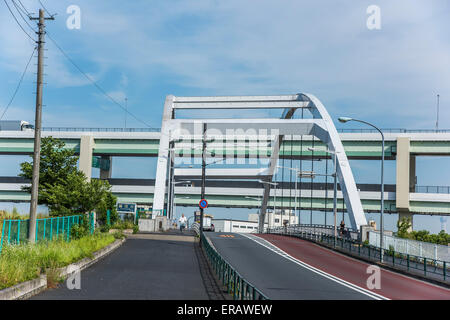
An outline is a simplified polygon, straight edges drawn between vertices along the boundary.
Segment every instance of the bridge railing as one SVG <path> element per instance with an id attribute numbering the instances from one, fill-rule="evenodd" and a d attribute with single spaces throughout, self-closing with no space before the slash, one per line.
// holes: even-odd
<path id="1" fill-rule="evenodd" d="M 201 241 L 207 257 L 212 268 L 218 277 L 219 281 L 221 281 L 222 285 L 227 288 L 227 292 L 232 296 L 234 300 L 268 300 L 268 298 L 253 285 L 249 282 L 230 265 L 212 246 L 209 239 L 202 235 Z"/>
<path id="2" fill-rule="evenodd" d="M 383 235 L 383 247 L 386 251 L 391 249 L 398 253 L 407 254 L 413 255 L 421 257 L 438 261 L 445 261 L 450 264 L 450 247 L 447 245 L 440 245 L 438 244 L 401 238 L 387 235 Z M 369 244 L 374 246 L 380 243 L 380 232 L 374 231 L 369 231 Z"/>
<path id="3" fill-rule="evenodd" d="M 72 216 L 53 217 L 45 218 L 40 218 L 36 220 L 36 236 L 35 240 L 36 242 L 48 240 L 50 241 L 56 239 L 65 239 L 66 241 L 70 241 L 70 231 L 73 226 L 81 223 L 82 219 L 82 215 L 74 215 Z M 18 219 L 5 219 L 1 224 L 0 247 L 0 255 L 4 245 L 19 245 L 28 241 L 28 233 L 30 220 L 26 219 L 22 220 Z M 89 222 L 91 233 L 94 231 L 94 217 L 92 213 L 89 216 Z"/>
<path id="4" fill-rule="evenodd" d="M 280 227 L 267 229 L 266 233 L 295 237 L 312 241 L 333 249 L 336 249 L 349 255 L 359 257 L 366 260 L 380 263 L 381 257 L 381 253 L 383 253 L 383 260 L 382 264 L 411 274 L 446 283 L 450 283 L 448 275 L 450 270 L 450 263 L 442 260 L 432 259 L 426 257 L 398 252 L 391 248 L 381 250 L 380 247 L 366 243 L 362 243 L 359 239 L 354 236 L 343 236 L 339 233 L 334 238 L 334 233 L 330 234 L 328 226 L 324 228 L 310 228 L 305 227 L 301 228 L 297 226 L 297 228 L 288 228 Z"/>
<path id="5" fill-rule="evenodd" d="M 426 193 L 445 194 L 450 194 L 450 186 L 415 186 L 414 192 L 417 193 Z"/>
<path id="6" fill-rule="evenodd" d="M 100 127 L 95 128 L 91 128 L 63 127 L 44 127 L 43 126 L 42 131 L 61 132 L 160 132 L 160 128 L 98 128 Z"/>
<path id="7" fill-rule="evenodd" d="M 198 222 L 194 222 L 189 228 L 190 230 L 194 231 L 196 235 L 199 235 L 200 233 L 200 226 Z"/>

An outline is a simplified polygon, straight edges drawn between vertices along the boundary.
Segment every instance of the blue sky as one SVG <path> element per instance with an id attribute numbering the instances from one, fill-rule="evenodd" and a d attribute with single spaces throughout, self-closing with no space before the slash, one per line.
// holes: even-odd
<path id="1" fill-rule="evenodd" d="M 139 1 L 100 0 L 92 1 L 44 0 L 44 4 L 50 12 L 57 13 L 56 20 L 47 22 L 48 32 L 79 66 L 122 104 L 127 96 L 129 110 L 151 127 L 159 127 L 165 95 L 224 95 L 312 93 L 322 101 L 334 119 L 342 115 L 367 119 L 381 127 L 410 128 L 434 128 L 436 117 L 436 93 L 441 95 L 440 128 L 450 128 L 450 43 L 448 39 L 450 4 L 447 0 L 423 1 L 342 0 L 338 1 L 202 1 Z M 43 126 L 124 127 L 124 112 L 101 94 L 64 58 L 51 41 L 47 41 Z M 16 25 L 4 4 L 0 1 L 0 112 L 7 104 L 33 48 L 33 44 Z M 16 98 L 6 114 L 5 119 L 22 119 L 34 122 L 34 67 L 33 63 Z M 429 167 L 440 168 L 450 164 L 447 159 L 420 159 L 418 171 L 420 184 L 448 185 L 450 173 L 435 169 L 428 173 Z M 74 4 L 81 8 L 81 30 L 70 30 L 66 27 L 67 7 Z M 367 6 L 377 4 L 381 10 L 381 30 L 367 30 Z M 378 164 L 361 163 L 354 174 L 368 180 L 377 180 L 377 175 L 364 173 Z M 1 175 L 5 171 L 15 174 L 18 158 L 2 159 Z M 30 12 L 38 12 L 38 0 L 21 0 Z M 127 116 L 127 127 L 143 127 L 141 123 Z M 116 165 L 116 175 L 134 175 L 124 172 L 125 165 Z M 142 169 L 148 167 L 147 163 L 141 162 Z"/>

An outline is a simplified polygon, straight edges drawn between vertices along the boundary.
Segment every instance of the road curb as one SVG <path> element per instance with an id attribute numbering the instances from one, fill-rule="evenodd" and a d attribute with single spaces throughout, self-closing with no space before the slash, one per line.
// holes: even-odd
<path id="1" fill-rule="evenodd" d="M 0 290 L 0 300 L 21 300 L 26 299 L 47 289 L 48 282 L 46 274 L 41 274 L 39 278 L 20 283 L 6 289 Z M 119 239 L 105 247 L 93 253 L 93 258 L 86 258 L 62 268 L 57 269 L 58 276 L 65 279 L 72 274 L 87 268 L 97 262 L 122 245 L 126 240 L 126 238 L 122 239 Z"/>
<path id="2" fill-rule="evenodd" d="M 57 269 L 58 276 L 65 279 L 76 272 L 82 271 L 100 260 L 119 247 L 126 241 L 126 238 L 122 239 L 119 239 L 107 246 L 93 253 L 93 257 L 91 258 L 87 257 L 77 262 L 61 268 Z"/>
<path id="3" fill-rule="evenodd" d="M 17 284 L 9 288 L 4 289 L 0 291 L 0 300 L 13 300 L 26 299 L 32 296 L 41 292 L 47 288 L 47 276 L 44 274 L 38 278 Z"/>

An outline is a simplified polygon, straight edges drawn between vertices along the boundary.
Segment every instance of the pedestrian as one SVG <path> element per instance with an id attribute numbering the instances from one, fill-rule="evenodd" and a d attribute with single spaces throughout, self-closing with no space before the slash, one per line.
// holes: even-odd
<path id="1" fill-rule="evenodd" d="M 180 224 L 180 232 L 183 232 L 183 230 L 185 227 L 185 225 L 187 221 L 186 217 L 184 215 L 183 213 L 179 220 Z"/>
<path id="2" fill-rule="evenodd" d="M 342 236 L 345 234 L 345 223 L 343 219 L 340 224 L 340 232 Z"/>

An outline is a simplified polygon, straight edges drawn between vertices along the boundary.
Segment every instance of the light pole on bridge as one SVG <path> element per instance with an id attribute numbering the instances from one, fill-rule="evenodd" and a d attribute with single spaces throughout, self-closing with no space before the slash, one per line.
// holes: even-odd
<path id="1" fill-rule="evenodd" d="M 382 140 L 382 148 L 381 175 L 381 200 L 380 223 L 380 261 L 383 262 L 383 254 L 384 248 L 383 250 L 384 240 L 383 242 L 384 234 L 383 214 L 384 212 L 384 161 L 385 145 L 385 141 L 383 132 L 379 128 L 372 124 L 368 122 L 361 120 L 345 117 L 339 117 L 339 122 L 345 123 L 350 121 L 354 121 L 362 123 L 370 126 L 374 128 L 381 134 Z"/>

